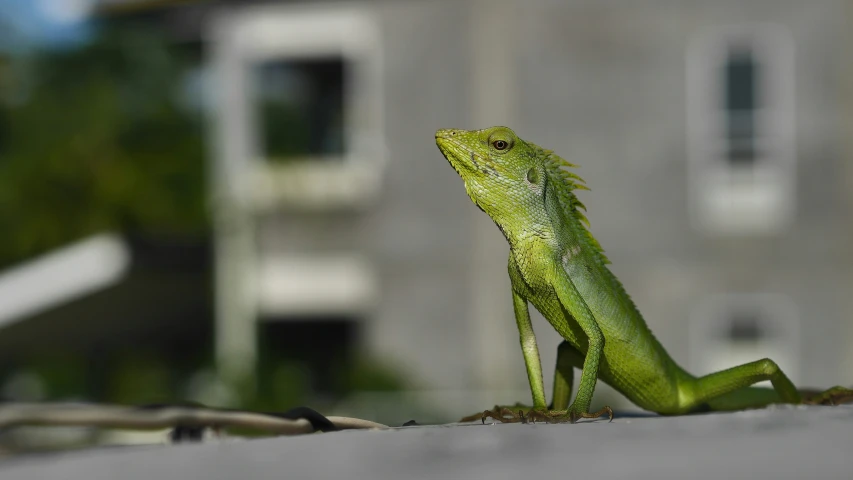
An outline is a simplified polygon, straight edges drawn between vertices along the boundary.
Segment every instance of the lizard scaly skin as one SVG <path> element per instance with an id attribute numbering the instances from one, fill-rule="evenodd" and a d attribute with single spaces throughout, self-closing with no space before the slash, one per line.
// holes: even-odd
<path id="1" fill-rule="evenodd" d="M 534 405 L 523 410 L 522 416 L 500 408 L 482 413 L 506 422 L 540 418 L 549 421 L 573 421 L 613 413 L 608 406 L 597 412 L 588 412 L 598 378 L 612 386 L 639 407 L 662 414 L 681 414 L 703 410 L 732 410 L 761 407 L 771 403 L 803 403 L 802 395 L 772 360 L 764 359 L 698 378 L 681 369 L 654 336 L 630 297 L 607 266 L 609 262 L 597 240 L 591 235 L 583 206 L 574 193 L 586 188 L 582 179 L 565 168 L 574 166 L 549 151 L 524 140 L 504 126 L 472 131 L 451 129 L 437 130 L 435 137 L 438 148 L 464 181 L 466 191 L 473 202 L 493 219 L 510 244 L 508 267 L 515 315 Z M 546 403 L 540 359 L 527 305 L 532 304 L 565 340 L 559 347 L 552 406 Z M 809 403 L 829 403 L 853 397 L 853 390 L 836 387 L 809 397 Z M 582 370 L 576 400 L 569 405 L 574 368 Z M 773 389 L 757 388 L 750 385 L 770 379 Z"/>

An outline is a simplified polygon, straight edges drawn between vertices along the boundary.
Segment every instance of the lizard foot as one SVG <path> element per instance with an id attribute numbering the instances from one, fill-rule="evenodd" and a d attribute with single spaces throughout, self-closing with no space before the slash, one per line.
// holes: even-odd
<path id="1" fill-rule="evenodd" d="M 533 407 L 517 404 L 512 406 L 503 406 L 495 405 L 492 409 L 470 415 L 463 418 L 459 422 L 467 422 L 481 420 L 483 424 L 489 418 L 505 423 L 575 423 L 582 418 L 599 418 L 607 414 L 609 423 L 613 418 L 613 411 L 608 405 L 595 412 L 574 412 L 570 410 L 557 410 L 537 409 Z"/>
<path id="2" fill-rule="evenodd" d="M 531 411 L 533 407 L 526 406 L 519 404 L 509 406 L 502 406 L 496 405 L 490 410 L 475 413 L 462 418 L 458 422 L 468 422 L 480 420 L 484 423 L 487 418 L 491 418 L 499 421 L 502 423 L 512 423 L 525 422 L 526 412 Z"/>
<path id="3" fill-rule="evenodd" d="M 836 386 L 819 393 L 815 393 L 810 395 L 806 395 L 803 401 L 804 404 L 813 405 L 837 405 L 843 403 L 853 402 L 853 389 L 849 389 L 841 386 Z"/>
<path id="4" fill-rule="evenodd" d="M 571 410 L 553 411 L 543 411 L 533 410 L 528 413 L 526 420 L 530 423 L 535 423 L 538 421 L 548 423 L 574 423 L 578 420 L 584 418 L 598 418 L 606 414 L 609 418 L 609 423 L 613 418 L 613 410 L 608 406 L 606 406 L 595 412 L 575 412 Z"/>

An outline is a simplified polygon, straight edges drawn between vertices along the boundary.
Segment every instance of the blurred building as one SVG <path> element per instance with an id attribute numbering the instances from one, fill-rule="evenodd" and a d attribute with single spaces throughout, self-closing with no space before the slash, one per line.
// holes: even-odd
<path id="1" fill-rule="evenodd" d="M 184 42 L 197 42 L 207 62 L 199 75 L 209 94 L 209 178 L 214 227 L 213 335 L 218 368 L 227 378 L 244 378 L 255 370 L 264 349 L 295 349 L 312 358 L 370 356 L 405 374 L 416 402 L 453 405 L 447 412 L 527 399 L 525 374 L 512 312 L 505 262 L 507 246 L 490 220 L 469 202 L 460 181 L 434 146 L 433 131 L 445 127 L 476 128 L 502 124 L 576 163 L 593 191 L 581 193 L 595 234 L 652 329 L 678 362 L 699 374 L 769 355 L 798 383 L 819 386 L 853 382 L 853 226 L 853 61 L 848 53 L 853 5 L 848 1 L 626 2 L 475 0 L 452 2 L 104 2 L 107 13 L 155 21 Z M 559 339 L 541 317 L 534 315 L 544 367 L 550 373 Z"/>

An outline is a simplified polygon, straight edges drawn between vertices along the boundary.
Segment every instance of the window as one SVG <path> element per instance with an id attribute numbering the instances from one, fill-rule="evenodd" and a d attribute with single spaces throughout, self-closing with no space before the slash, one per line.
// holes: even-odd
<path id="1" fill-rule="evenodd" d="M 707 297 L 690 315 L 688 347 L 690 359 L 691 373 L 702 375 L 718 371 L 767 357 L 773 359 L 791 379 L 798 378 L 800 360 L 799 353 L 800 329 L 796 307 L 788 297 L 782 295 L 763 293 L 750 294 L 720 294 Z"/>
<path id="2" fill-rule="evenodd" d="M 362 208 L 376 197 L 385 165 L 381 55 L 378 30 L 370 14 L 359 10 L 307 6 L 257 5 L 250 8 L 227 10 L 215 17 L 210 29 L 216 117 L 211 147 L 216 157 L 214 187 L 262 210 L 276 208 L 325 210 Z"/>
<path id="3" fill-rule="evenodd" d="M 745 48 L 730 48 L 725 63 L 722 68 L 722 83 L 725 92 L 723 96 L 724 102 L 726 129 L 725 133 L 727 145 L 726 158 L 731 164 L 733 168 L 751 168 L 756 160 L 756 113 L 758 105 L 758 86 L 759 66 L 751 49 Z"/>
<path id="4" fill-rule="evenodd" d="M 345 63 L 342 57 L 321 57 L 304 59 L 279 59 L 262 62 L 253 67 L 255 113 L 258 119 L 262 155 L 270 162 L 284 162 L 296 158 L 308 158 L 316 160 L 340 159 L 344 152 L 344 95 Z"/>
<path id="5" fill-rule="evenodd" d="M 688 48 L 687 70 L 688 141 L 690 213 L 693 225 L 707 234 L 764 234 L 778 232 L 792 222 L 795 205 L 794 102 L 793 43 L 787 30 L 780 26 L 760 24 L 718 28 L 698 35 Z"/>

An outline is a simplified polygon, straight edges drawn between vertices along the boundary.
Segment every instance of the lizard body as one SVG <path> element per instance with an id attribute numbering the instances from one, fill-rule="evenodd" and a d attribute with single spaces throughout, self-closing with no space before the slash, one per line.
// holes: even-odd
<path id="1" fill-rule="evenodd" d="M 492 218 L 510 245 L 508 266 L 515 314 L 534 405 L 525 409 L 531 417 L 560 422 L 613 414 L 608 406 L 597 412 L 588 412 L 597 379 L 604 381 L 643 409 L 670 415 L 705 410 L 735 410 L 765 406 L 771 403 L 803 403 L 802 395 L 772 360 L 764 359 L 697 378 L 680 367 L 653 335 L 631 298 L 607 266 L 609 262 L 597 240 L 590 233 L 583 206 L 574 192 L 586 188 L 582 179 L 565 168 L 574 166 L 548 150 L 523 140 L 505 126 L 473 131 L 446 129 L 435 132 L 438 148 L 464 181 L 466 191 L 474 203 Z M 546 403 L 539 353 L 527 305 L 532 304 L 564 339 L 559 348 L 552 405 Z M 853 397 L 853 390 L 836 387 L 809 397 L 812 403 L 824 403 Z M 482 414 L 505 421 L 525 420 L 523 416 L 498 407 Z M 574 368 L 581 370 L 580 384 L 574 402 L 569 406 Z M 763 380 L 771 380 L 772 389 L 750 387 Z"/>

